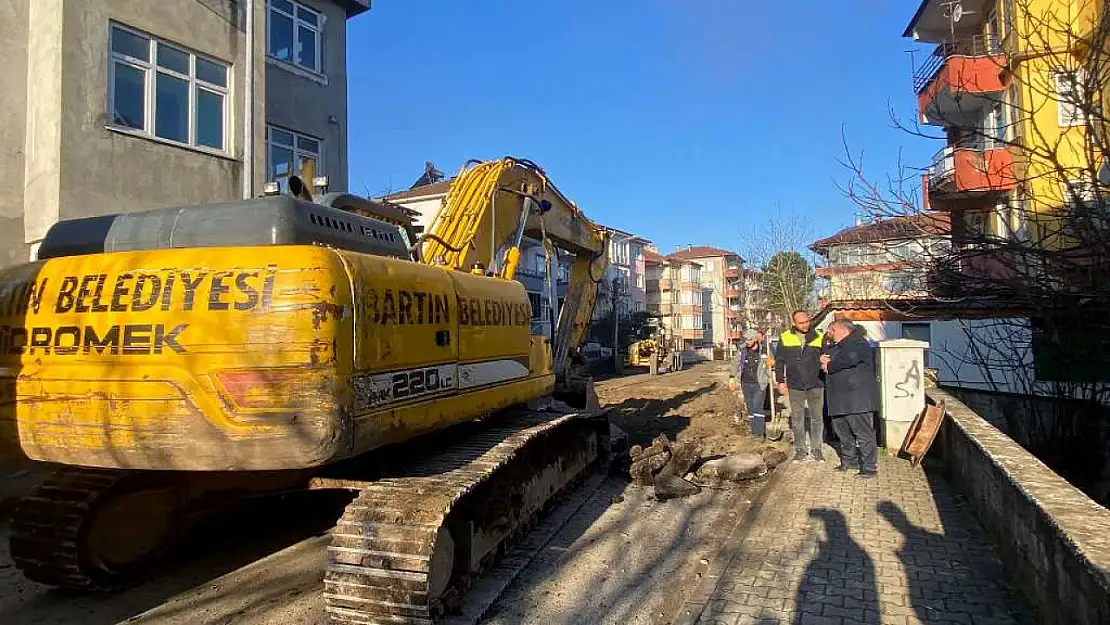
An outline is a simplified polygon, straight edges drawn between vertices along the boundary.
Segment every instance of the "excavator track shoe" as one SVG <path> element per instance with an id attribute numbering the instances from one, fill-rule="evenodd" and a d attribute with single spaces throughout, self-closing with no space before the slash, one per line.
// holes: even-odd
<path id="1" fill-rule="evenodd" d="M 530 527 L 539 514 L 562 490 L 595 465 L 599 457 L 604 419 L 529 411 L 522 411 L 499 419 L 421 461 L 366 484 L 345 511 L 332 534 L 324 595 L 330 623 L 429 625 L 456 607 L 471 583 L 514 537 Z"/>
<path id="2" fill-rule="evenodd" d="M 11 558 L 28 579 L 48 585 L 83 590 L 115 590 L 136 581 L 136 574 L 152 562 L 172 541 L 174 503 L 172 490 L 148 476 L 121 471 L 79 468 L 62 468 L 54 473 L 29 495 L 21 499 L 12 515 L 10 545 Z"/>

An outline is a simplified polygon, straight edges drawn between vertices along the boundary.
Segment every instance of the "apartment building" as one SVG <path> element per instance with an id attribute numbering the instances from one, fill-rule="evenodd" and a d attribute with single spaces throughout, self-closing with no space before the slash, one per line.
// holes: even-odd
<path id="1" fill-rule="evenodd" d="M 735 252 L 709 246 L 688 246 L 678 249 L 671 257 L 696 262 L 700 267 L 700 275 L 703 321 L 703 333 L 699 347 L 715 347 L 731 351 L 731 346 L 742 340 L 743 322 L 743 296 L 742 281 L 743 259 Z"/>
<path id="2" fill-rule="evenodd" d="M 54 222 L 65 219 L 173 205 L 256 197 L 265 183 L 298 172 L 311 160 L 318 175 L 327 174 L 332 190 L 347 189 L 346 20 L 369 10 L 370 0 L 38 0 L 9 0 L 0 7 L 0 43 L 5 49 L 6 70 L 0 78 L 0 105 L 8 114 L 0 124 L 0 171 L 11 174 L 14 182 L 0 200 L 0 264 L 25 262 Z"/>
<path id="3" fill-rule="evenodd" d="M 741 314 L 741 324 L 743 328 L 752 328 L 762 330 L 770 334 L 785 328 L 785 322 L 777 317 L 768 307 L 766 297 L 766 291 L 763 281 L 763 275 L 761 271 L 754 268 L 744 267 L 741 271 L 741 278 L 739 282 L 740 298 L 739 310 Z M 730 310 L 737 310 L 735 300 L 730 299 Z"/>
<path id="4" fill-rule="evenodd" d="M 809 246 L 827 262 L 815 272 L 827 282 L 818 319 L 821 328 L 837 318 L 850 320 L 862 326 L 873 341 L 904 338 L 929 342 L 924 366 L 935 369 L 939 383 L 950 386 L 1012 392 L 1030 392 L 1035 375 L 1033 353 L 1027 358 L 1008 358 L 1006 345 L 1016 337 L 1020 343 L 1030 339 L 1031 323 L 1020 311 L 982 298 L 966 297 L 951 299 L 937 296 L 933 283 L 933 264 L 944 257 L 951 244 L 948 216 L 944 212 L 855 224 Z"/>
<path id="5" fill-rule="evenodd" d="M 932 47 L 915 63 L 914 84 L 920 121 L 943 131 L 945 141 L 922 179 L 925 208 L 951 215 L 952 251 L 942 265 L 947 276 L 937 294 L 945 301 L 976 302 L 976 310 L 960 312 L 964 319 L 995 316 L 995 329 L 981 327 L 986 321 L 968 321 L 964 333 L 972 339 L 965 349 L 978 355 L 982 377 L 1004 380 L 995 389 L 1034 393 L 1055 383 L 1105 383 L 1103 331 L 1094 315 L 1081 322 L 1064 318 L 1063 305 L 1080 310 L 1082 298 L 1104 300 L 1101 247 L 1105 239 L 1107 178 L 1105 107 L 1108 15 L 1104 2 L 1056 0 L 981 0 L 956 3 L 941 0 L 923 0 L 903 34 Z M 1010 363 L 1010 371 L 988 371 L 998 362 Z"/>
<path id="6" fill-rule="evenodd" d="M 610 237 L 609 250 L 609 264 L 601 288 L 608 294 L 616 279 L 619 286 L 618 297 L 618 306 L 623 314 L 646 310 L 646 281 L 644 252 L 652 245 L 651 241 L 630 233 L 606 226 Z M 601 303 L 599 298 L 599 309 Z"/>
<path id="7" fill-rule="evenodd" d="M 979 244 L 986 239 L 1014 240 L 1057 247 L 1067 245 L 1059 222 L 1073 209 L 1094 199 L 1093 175 L 1101 163 L 1092 163 L 1088 141 L 1094 129 L 1084 110 L 1093 100 L 1085 96 L 1087 90 L 1105 90 L 1106 84 L 1093 84 L 1085 64 L 1105 64 L 1105 41 L 1094 41 L 1105 26 L 1103 3 L 1062 0 L 983 0 L 954 3 L 943 0 L 924 0 L 902 35 L 934 47 L 918 56 L 913 81 L 921 123 L 941 129 L 946 139 L 922 177 L 925 207 L 951 213 L 954 244 L 959 248 L 966 243 Z"/>
<path id="8" fill-rule="evenodd" d="M 647 311 L 660 315 L 666 335 L 675 340 L 679 350 L 692 351 L 704 343 L 704 319 L 700 264 L 692 260 L 660 255 L 656 251 L 645 250 L 646 299 Z"/>
<path id="9" fill-rule="evenodd" d="M 857 224 L 813 243 L 809 248 L 825 259 L 825 266 L 816 268 L 815 273 L 828 281 L 827 298 L 835 302 L 867 300 L 918 299 L 930 297 L 929 282 L 930 260 L 945 256 L 950 244 L 950 221 L 947 213 L 930 213 Z"/>

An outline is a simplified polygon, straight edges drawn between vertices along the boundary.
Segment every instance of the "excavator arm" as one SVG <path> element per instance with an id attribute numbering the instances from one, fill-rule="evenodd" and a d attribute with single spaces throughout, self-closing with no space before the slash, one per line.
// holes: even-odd
<path id="1" fill-rule="evenodd" d="M 607 269 L 608 232 L 589 219 L 549 181 L 542 169 L 529 161 L 507 157 L 496 161 L 469 162 L 451 184 L 443 206 L 428 232 L 418 238 L 414 247 L 417 259 L 424 263 L 483 273 L 509 280 L 514 279 L 520 260 L 522 239 L 525 235 L 543 241 L 550 258 L 554 258 L 554 247 L 573 253 L 568 289 L 553 335 L 553 354 L 557 373 L 564 375 L 568 352 L 584 342 L 597 295 L 597 285 Z"/>

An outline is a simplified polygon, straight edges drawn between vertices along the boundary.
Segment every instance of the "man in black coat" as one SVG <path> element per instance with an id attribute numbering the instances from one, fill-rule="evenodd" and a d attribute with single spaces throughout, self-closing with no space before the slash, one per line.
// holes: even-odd
<path id="1" fill-rule="evenodd" d="M 828 334 L 832 339 L 832 343 L 820 358 L 822 368 L 826 373 L 827 405 L 833 428 L 840 442 L 840 465 L 835 469 L 842 471 L 858 469 L 860 478 L 874 478 L 877 474 L 877 444 L 873 423 L 873 413 L 878 410 L 878 390 L 875 372 L 874 352 L 862 329 L 849 321 L 837 320 L 828 326 Z"/>

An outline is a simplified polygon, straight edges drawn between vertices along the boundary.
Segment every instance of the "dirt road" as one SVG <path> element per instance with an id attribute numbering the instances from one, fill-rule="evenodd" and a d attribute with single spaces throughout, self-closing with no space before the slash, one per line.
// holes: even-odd
<path id="1" fill-rule="evenodd" d="M 337 516 L 342 502 L 316 494 L 256 504 L 247 510 L 219 520 L 217 526 L 196 537 L 181 559 L 139 587 L 111 595 L 74 595 L 24 581 L 7 556 L 7 527 L 0 525 L 0 624 L 105 624 L 121 622 L 166 625 L 243 623 L 249 625 L 304 625 L 323 623 L 322 572 L 326 562 L 327 529 Z M 760 483 L 729 490 L 705 490 L 693 497 L 661 503 L 617 477 L 608 477 L 572 514 L 490 608 L 482 622 L 492 625 L 527 623 L 549 625 L 599 623 L 667 623 L 718 544 L 725 537 Z M 681 372 L 653 378 L 645 375 L 610 379 L 598 385 L 602 404 L 615 406 L 612 419 L 628 432 L 633 443 L 644 443 L 662 431 L 672 438 L 701 438 L 707 455 L 754 449 L 758 443 L 740 433 L 733 421 L 736 400 L 725 389 L 726 375 L 718 365 L 706 364 Z"/>

